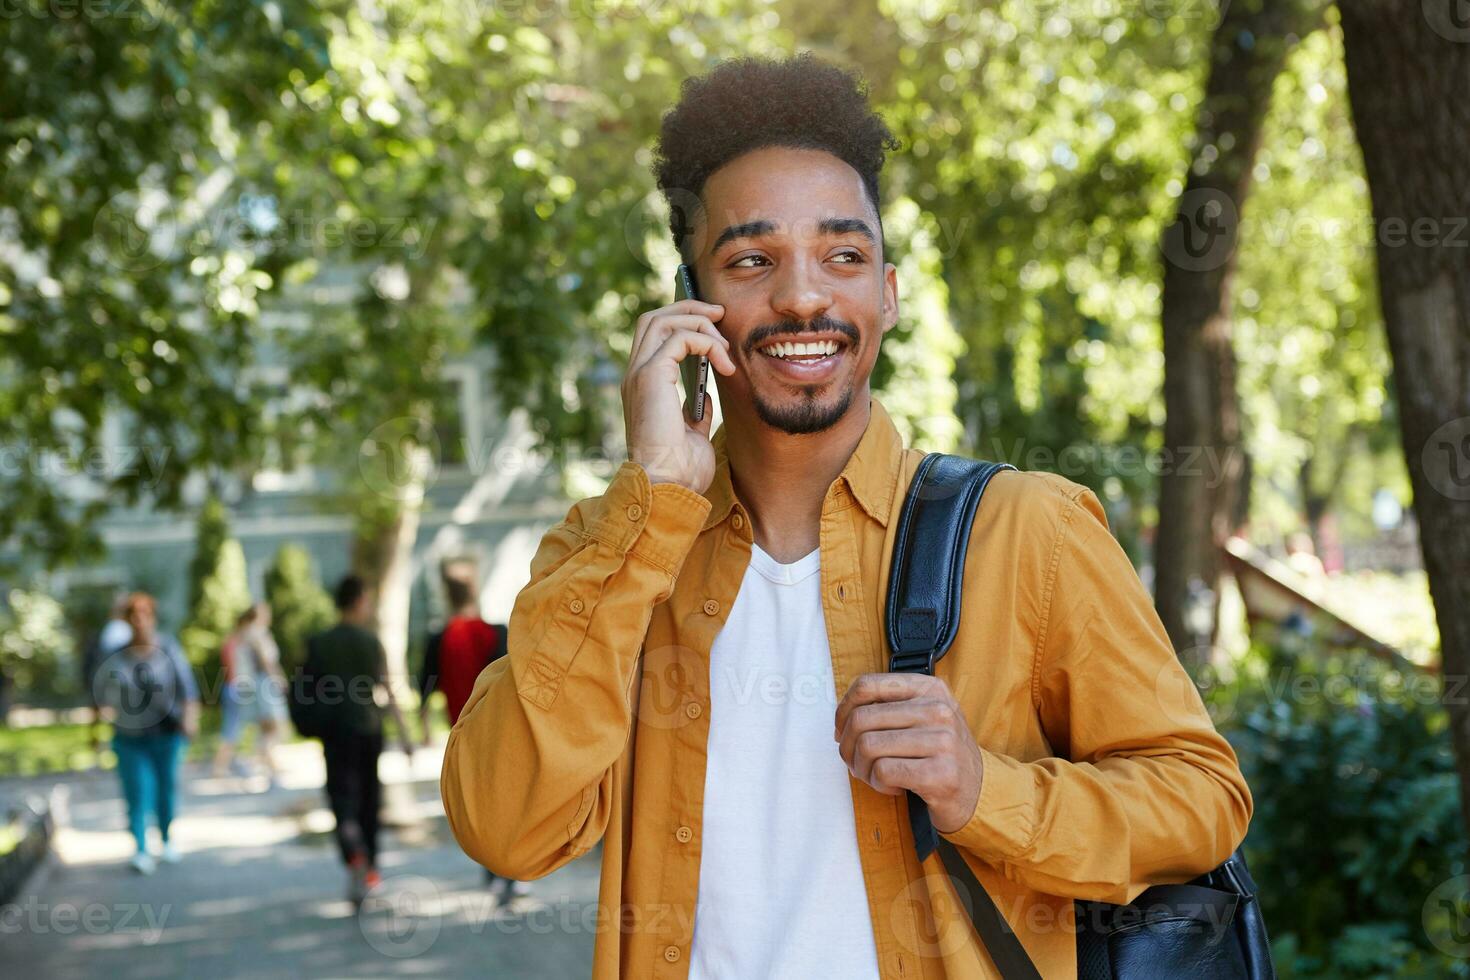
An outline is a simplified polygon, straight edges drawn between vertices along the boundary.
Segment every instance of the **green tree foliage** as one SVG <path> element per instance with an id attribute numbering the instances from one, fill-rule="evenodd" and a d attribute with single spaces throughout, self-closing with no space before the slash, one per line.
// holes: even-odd
<path id="1" fill-rule="evenodd" d="M 204 671 L 206 696 L 211 697 L 216 693 L 220 649 L 226 636 L 233 630 L 237 618 L 251 603 L 246 564 L 240 542 L 229 535 L 228 520 L 223 504 L 215 497 L 210 497 L 201 508 L 197 521 L 195 553 L 190 564 L 190 597 L 188 618 L 178 637 L 191 661 Z"/>
<path id="2" fill-rule="evenodd" d="M 18 693 L 28 702 L 56 700 L 75 693 L 79 678 L 75 640 L 67 626 L 65 609 L 58 601 L 42 592 L 13 589 L 5 597 L 5 603 L 0 608 L 0 671 L 7 675 L 12 700 Z"/>
<path id="3" fill-rule="evenodd" d="M 99 553 L 95 519 L 118 502 L 145 499 L 176 506 L 184 479 L 195 469 L 233 464 L 253 452 L 253 394 L 239 373 L 251 354 L 257 295 L 275 284 L 237 244 L 245 219 L 231 186 L 231 166 L 250 141 L 251 122 L 277 106 L 288 72 L 315 78 L 327 65 L 317 3 L 231 0 L 199 4 L 95 4 L 64 9 L 46 0 L 19 0 L 7 9 L 0 60 L 0 237 L 0 442 L 8 457 L 0 479 L 0 536 L 8 563 L 53 564 Z M 78 493 L 77 482 L 53 478 L 59 467 L 84 473 L 87 492 Z M 102 437 L 109 412 L 117 415 L 122 425 L 111 446 Z M 142 450 L 151 453 L 156 465 L 138 466 Z"/>
<path id="4" fill-rule="evenodd" d="M 1379 308 L 1373 262 L 1375 236 L 1361 158 L 1350 124 L 1340 29 L 1335 9 L 1326 28 L 1305 39 L 1278 80 L 1255 177 L 1255 193 L 1240 236 L 1240 266 L 1234 294 L 1240 392 L 1246 417 L 1246 441 L 1253 463 L 1255 532 L 1264 540 L 1278 540 L 1331 510 L 1341 515 L 1349 535 L 1369 534 L 1372 493 L 1386 487 L 1407 503 L 1409 492 L 1389 387 L 1390 363 Z"/>
<path id="5" fill-rule="evenodd" d="M 330 597 L 319 582 L 308 552 L 298 545 L 286 544 L 279 549 L 265 575 L 265 599 L 272 609 L 272 632 L 280 650 L 283 665 L 288 672 L 304 660 L 306 638 L 328 627 L 335 621 L 336 614 Z"/>

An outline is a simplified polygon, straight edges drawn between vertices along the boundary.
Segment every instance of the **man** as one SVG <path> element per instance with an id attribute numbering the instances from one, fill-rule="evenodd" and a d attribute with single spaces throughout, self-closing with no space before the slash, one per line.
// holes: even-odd
<path id="1" fill-rule="evenodd" d="M 442 565 L 441 575 L 452 614 L 443 629 L 429 638 L 420 681 L 420 724 L 425 747 L 431 744 L 430 718 L 431 700 L 436 691 L 443 693 L 450 726 L 456 723 L 480 673 L 505 652 L 505 627 L 489 624 L 480 616 L 477 575 L 473 563 L 453 560 Z M 488 868 L 484 871 L 492 908 L 504 902 L 512 912 L 526 912 L 536 907 L 528 883 L 498 876 Z"/>
<path id="2" fill-rule="evenodd" d="M 895 267 L 883 259 L 877 178 L 892 138 L 852 76 L 805 56 L 788 62 L 735 61 L 685 85 L 680 104 L 664 117 L 656 164 L 685 261 L 693 263 L 704 302 L 680 301 L 639 317 L 622 390 L 630 455 L 601 497 L 581 501 L 544 537 L 510 619 L 509 654 L 482 674 L 448 745 L 441 785 L 451 826 L 464 848 L 497 873 L 539 878 L 604 842 L 594 977 L 998 977 L 935 853 L 919 866 L 908 822 L 905 790 L 925 800 L 937 830 L 959 848 L 1048 980 L 1076 976 L 1072 899 L 1128 902 L 1151 883 L 1186 880 L 1220 863 L 1244 837 L 1253 804 L 1230 746 L 1216 733 L 1092 492 L 1052 474 L 1003 472 L 990 483 L 966 556 L 961 631 L 933 677 L 887 674 L 882 612 L 898 511 L 922 453 L 908 448 L 868 385 L 881 338 L 899 316 Z M 680 414 L 679 361 L 702 353 L 714 370 L 725 421 L 713 437 Z"/>
<path id="3" fill-rule="evenodd" d="M 378 760 L 383 748 L 382 713 L 377 696 L 380 690 L 400 736 L 403 752 L 411 757 L 412 747 L 388 677 L 385 650 L 369 627 L 374 609 L 374 592 L 356 575 L 346 575 L 336 587 L 333 600 L 341 618 L 335 626 L 308 639 L 304 674 L 314 679 L 313 695 L 319 699 L 327 719 L 322 738 L 326 769 L 326 791 L 335 819 L 335 837 L 349 873 L 348 900 L 359 903 L 382 880 L 376 866 L 381 795 Z"/>

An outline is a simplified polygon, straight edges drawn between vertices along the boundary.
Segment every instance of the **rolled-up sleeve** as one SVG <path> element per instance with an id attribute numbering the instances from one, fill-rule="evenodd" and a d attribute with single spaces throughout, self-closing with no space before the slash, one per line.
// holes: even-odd
<path id="1" fill-rule="evenodd" d="M 451 829 L 466 852 L 495 873 L 519 879 L 540 878 L 590 849 L 603 836 L 611 810 L 611 769 L 627 744 L 634 718 L 629 696 L 653 608 L 667 598 L 712 506 L 704 496 L 676 484 L 650 484 L 645 469 L 631 461 L 623 463 L 603 496 L 580 501 L 543 538 L 532 562 L 530 583 L 517 595 L 508 626 L 507 653 L 482 672 L 448 741 L 440 787 Z"/>
<path id="2" fill-rule="evenodd" d="M 1178 659 L 1141 581 L 1108 529 L 1102 506 L 1091 491 L 1082 490 L 1062 504 L 1046 596 L 1035 708 L 1056 757 L 1023 762 L 983 748 L 982 788 L 971 820 L 945 837 L 1002 870 L 1008 877 L 1046 894 L 1119 903 L 1129 902 L 1152 883 L 1185 881 L 1218 865 L 1243 840 L 1254 805 L 1233 749 L 1215 728 L 1194 685 Z"/>

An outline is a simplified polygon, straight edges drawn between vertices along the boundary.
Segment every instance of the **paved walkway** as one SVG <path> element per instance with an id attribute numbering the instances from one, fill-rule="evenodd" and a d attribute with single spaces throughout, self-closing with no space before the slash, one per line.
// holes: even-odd
<path id="1" fill-rule="evenodd" d="M 162 978 L 382 977 L 439 976 L 578 978 L 589 975 L 594 934 L 599 854 L 598 850 L 532 885 L 539 908 L 493 909 L 481 885 L 481 870 L 459 851 L 448 832 L 438 794 L 439 750 L 419 751 L 410 767 L 398 752 L 385 753 L 380 769 L 387 785 L 381 863 L 385 881 L 357 914 L 344 898 L 346 879 L 330 834 L 332 822 L 323 797 L 321 756 L 316 742 L 282 748 L 287 774 L 280 788 L 263 793 L 263 780 L 217 779 L 191 769 L 174 834 L 184 860 L 144 878 L 126 866 L 132 850 L 114 773 L 97 771 L 57 780 L 0 781 L 0 794 L 55 791 L 61 818 L 54 859 L 9 906 L 0 906 L 0 976 L 24 980 L 88 976 L 119 980 Z"/>

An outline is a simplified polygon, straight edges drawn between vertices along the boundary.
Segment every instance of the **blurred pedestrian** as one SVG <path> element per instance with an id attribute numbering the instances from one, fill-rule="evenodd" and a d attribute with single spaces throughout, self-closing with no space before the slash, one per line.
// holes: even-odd
<path id="1" fill-rule="evenodd" d="M 240 775 L 247 774 L 235 754 L 246 727 L 253 725 L 257 728 L 252 750 L 266 772 L 269 788 L 276 784 L 278 772 L 273 753 L 286 719 L 285 686 L 278 648 L 270 631 L 271 609 L 266 603 L 258 603 L 241 612 L 235 628 L 222 645 L 221 660 L 224 674 L 221 700 L 223 711 L 221 738 L 214 761 L 214 772 L 222 775 L 227 765 Z"/>
<path id="2" fill-rule="evenodd" d="M 335 838 L 349 873 L 348 899 L 358 903 L 382 880 L 376 866 L 381 792 L 377 761 L 383 747 L 382 710 L 378 701 L 379 692 L 401 735 L 403 752 L 411 757 L 412 747 L 388 677 L 386 654 L 377 636 L 368 629 L 374 602 L 373 591 L 356 575 L 347 575 L 336 587 L 334 599 L 340 618 L 335 626 L 309 639 L 303 673 L 312 680 L 313 711 L 320 723 L 315 733 L 322 739 L 326 768 L 326 791 L 336 822 Z"/>
<path id="3" fill-rule="evenodd" d="M 212 768 L 214 775 L 221 776 L 228 770 L 244 776 L 244 771 L 235 755 L 243 726 L 239 689 L 236 680 L 237 649 L 242 636 L 256 615 L 255 607 L 251 606 L 240 613 L 232 630 L 223 640 L 220 648 L 221 682 L 220 694 L 221 726 Z"/>
<path id="4" fill-rule="evenodd" d="M 99 669 L 109 656 L 126 646 L 131 640 L 132 630 L 124 617 L 124 612 L 130 593 L 125 591 L 115 596 L 107 621 L 93 638 L 82 658 L 83 688 L 87 693 L 92 711 L 89 736 L 93 752 L 100 755 L 102 748 L 102 712 L 96 696 L 96 681 Z"/>
<path id="5" fill-rule="evenodd" d="M 452 614 L 443 629 L 429 638 L 420 679 L 420 721 L 424 745 L 430 744 L 431 699 L 436 691 L 443 694 L 450 727 L 457 722 L 480 673 L 506 651 L 506 627 L 488 623 L 481 617 L 478 598 L 479 584 L 475 567 L 469 561 L 444 562 L 440 572 Z M 483 870 L 493 906 L 506 902 L 513 912 L 534 904 L 529 898 L 531 891 L 529 883 L 499 876 L 487 869 Z"/>
<path id="6" fill-rule="evenodd" d="M 160 858 L 174 864 L 180 856 L 169 835 L 177 807 L 180 762 L 188 740 L 198 732 L 199 696 L 193 672 L 175 638 L 157 631 L 156 603 L 148 593 L 134 592 L 125 601 L 122 612 L 131 632 L 127 645 L 107 657 L 100 665 L 95 683 L 96 698 L 114 725 L 113 747 L 136 850 L 130 866 L 141 874 L 153 873 L 157 862 L 148 849 L 146 831 L 149 814 L 154 816 L 162 843 Z"/>

